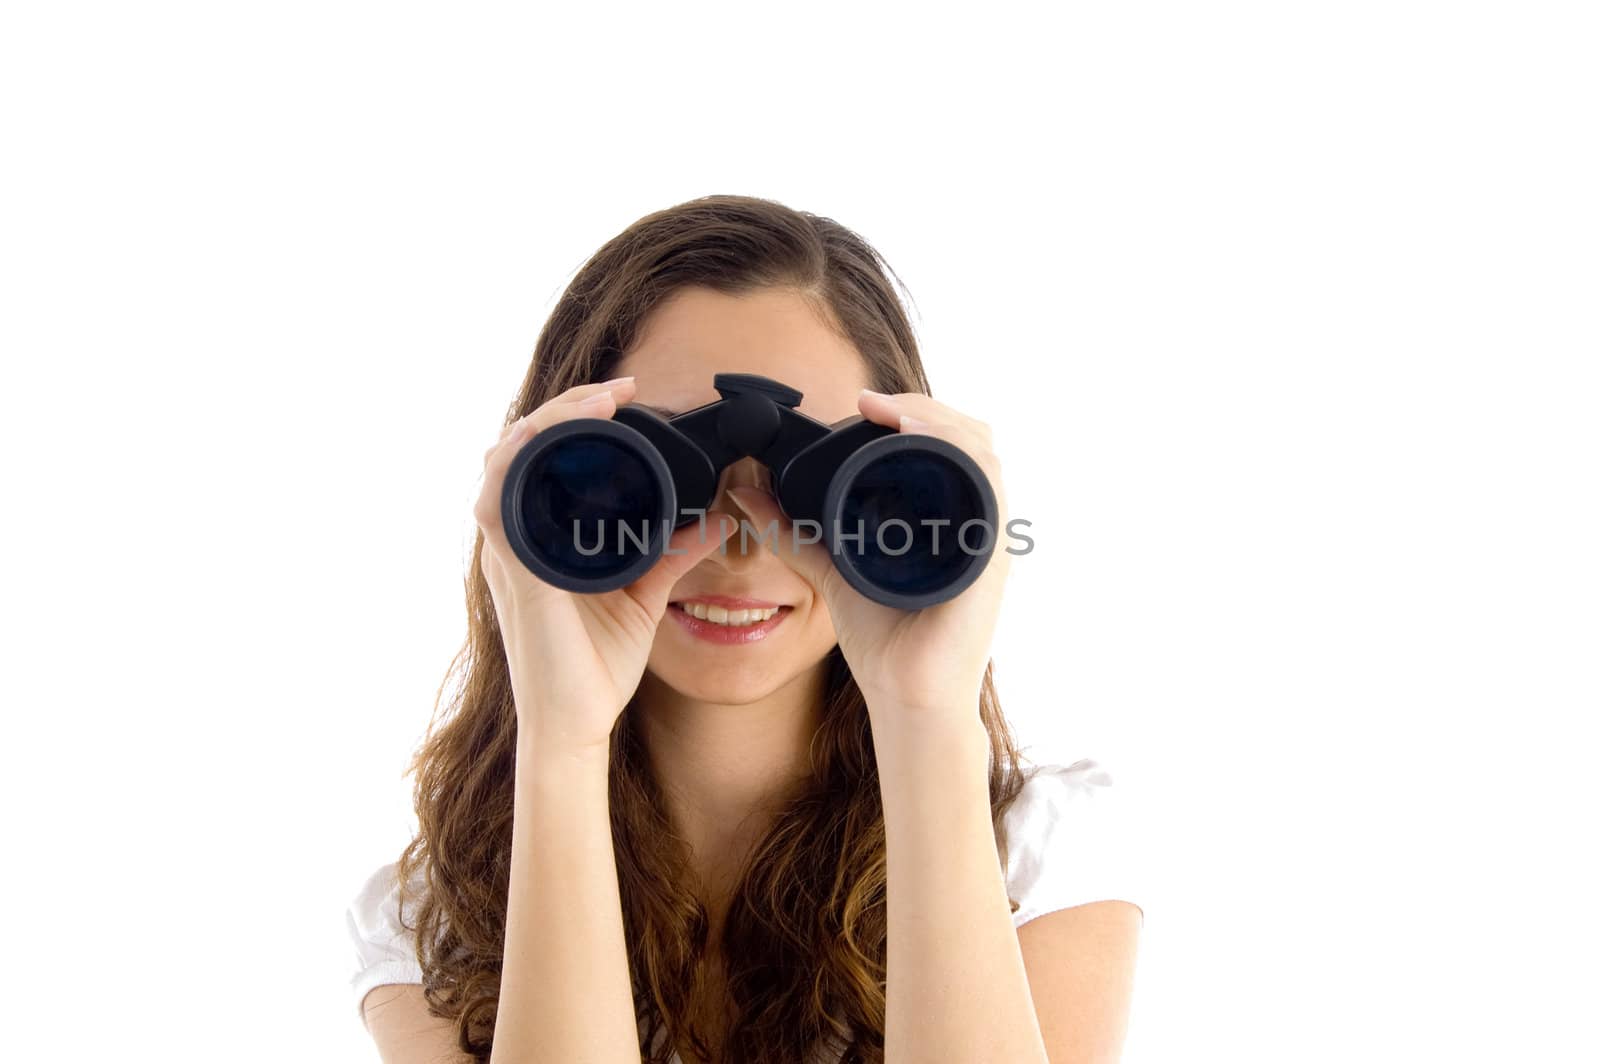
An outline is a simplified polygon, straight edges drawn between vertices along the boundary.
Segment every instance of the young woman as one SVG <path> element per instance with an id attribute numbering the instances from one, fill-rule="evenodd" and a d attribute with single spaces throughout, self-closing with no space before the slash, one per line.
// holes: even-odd
<path id="1" fill-rule="evenodd" d="M 791 536 L 764 467 L 747 458 L 726 469 L 706 526 L 678 529 L 665 556 L 636 584 L 598 596 L 565 593 L 539 580 L 512 555 L 498 518 L 501 487 L 510 458 L 536 433 L 571 417 L 609 417 L 630 402 L 673 414 L 715 400 L 715 372 L 760 373 L 803 391 L 801 411 L 827 424 L 851 415 L 954 442 L 978 462 L 1005 503 L 988 427 L 931 398 L 910 324 L 874 250 L 838 223 L 761 199 L 714 195 L 647 216 L 608 243 L 579 271 L 546 324 L 498 442 L 487 451 L 474 564 L 467 582 L 469 637 L 452 668 L 461 680 L 412 764 L 419 832 L 396 861 L 373 874 L 349 909 L 360 965 L 351 982 L 383 1061 L 602 1062 L 1114 1062 L 1124 1037 L 1141 914 L 1093 846 L 1096 790 L 1109 781 L 1091 760 L 1024 771 L 993 689 L 987 657 L 1009 563 L 1004 533 L 980 579 L 952 600 L 917 612 L 879 606 L 839 579 L 824 548 Z M 758 537 L 775 520 L 783 535 Z"/>

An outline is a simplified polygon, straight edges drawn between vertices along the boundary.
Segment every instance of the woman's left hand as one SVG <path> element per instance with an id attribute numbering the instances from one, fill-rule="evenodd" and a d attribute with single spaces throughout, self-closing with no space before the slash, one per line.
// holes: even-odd
<path id="1" fill-rule="evenodd" d="M 821 543 L 800 543 L 773 495 L 752 486 L 729 489 L 728 493 L 746 513 L 760 535 L 775 521 L 779 534 L 768 541 L 779 556 L 819 591 L 829 610 L 842 652 L 877 724 L 883 714 L 916 715 L 916 722 L 974 723 L 1010 557 L 1002 538 L 1008 522 L 999 465 L 989 426 L 920 393 L 882 394 L 863 390 L 857 405 L 864 418 L 903 432 L 933 435 L 959 447 L 979 465 L 994 491 L 1000 520 L 992 531 L 994 548 L 978 580 L 953 598 L 933 606 L 909 611 L 878 604 L 857 591 L 839 574 L 826 548 Z"/>

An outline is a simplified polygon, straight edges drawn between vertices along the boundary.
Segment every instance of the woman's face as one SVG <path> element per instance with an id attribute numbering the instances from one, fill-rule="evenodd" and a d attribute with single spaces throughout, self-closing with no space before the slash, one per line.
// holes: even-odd
<path id="1" fill-rule="evenodd" d="M 647 318 L 634 345 L 616 369 L 616 375 L 636 377 L 635 402 L 676 414 L 719 399 L 712 380 L 717 372 L 760 374 L 793 387 L 804 394 L 798 410 L 826 424 L 858 413 L 857 395 L 868 383 L 865 362 L 854 346 L 820 321 L 811 306 L 792 290 L 770 288 L 735 297 L 694 285 L 677 291 Z M 742 540 L 737 532 L 675 584 L 647 665 L 657 678 L 686 697 L 727 705 L 757 701 L 817 666 L 837 642 L 827 607 L 814 588 L 759 541 L 756 527 Z M 751 457 L 725 468 L 708 521 L 719 511 L 741 519 L 742 511 L 724 494 L 727 487 L 747 484 L 771 488 L 771 473 Z M 772 620 L 740 627 L 739 600 L 751 600 L 758 611 L 779 607 Z M 776 549 L 788 549 L 788 540 L 779 538 Z"/>

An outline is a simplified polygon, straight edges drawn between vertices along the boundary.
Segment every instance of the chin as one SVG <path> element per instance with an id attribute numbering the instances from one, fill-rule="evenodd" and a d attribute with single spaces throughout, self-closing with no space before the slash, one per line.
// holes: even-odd
<path id="1" fill-rule="evenodd" d="M 782 687 L 791 678 L 786 674 L 776 674 L 769 669 L 713 668 L 685 668 L 691 663 L 680 661 L 672 668 L 652 670 L 662 683 L 686 698 L 709 703 L 728 705 L 743 705 L 757 702 Z"/>

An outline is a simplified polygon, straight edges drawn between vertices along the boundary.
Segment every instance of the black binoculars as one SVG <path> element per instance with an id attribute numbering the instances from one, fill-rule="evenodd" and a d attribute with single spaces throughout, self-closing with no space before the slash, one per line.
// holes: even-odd
<path id="1" fill-rule="evenodd" d="M 771 470 L 775 495 L 799 542 L 824 543 L 839 573 L 859 592 L 882 604 L 910 611 L 951 599 L 979 578 L 998 540 L 996 500 L 991 485 L 970 455 L 938 437 L 898 431 L 855 415 L 827 425 L 796 410 L 803 393 L 771 379 L 751 374 L 718 373 L 713 383 L 721 399 L 668 418 L 639 405 L 620 405 L 612 417 L 568 419 L 536 433 L 512 459 L 504 482 L 501 517 L 514 554 L 533 573 L 556 587 L 585 594 L 616 590 L 638 579 L 659 560 L 674 529 L 704 518 L 726 465 L 752 456 Z"/>

